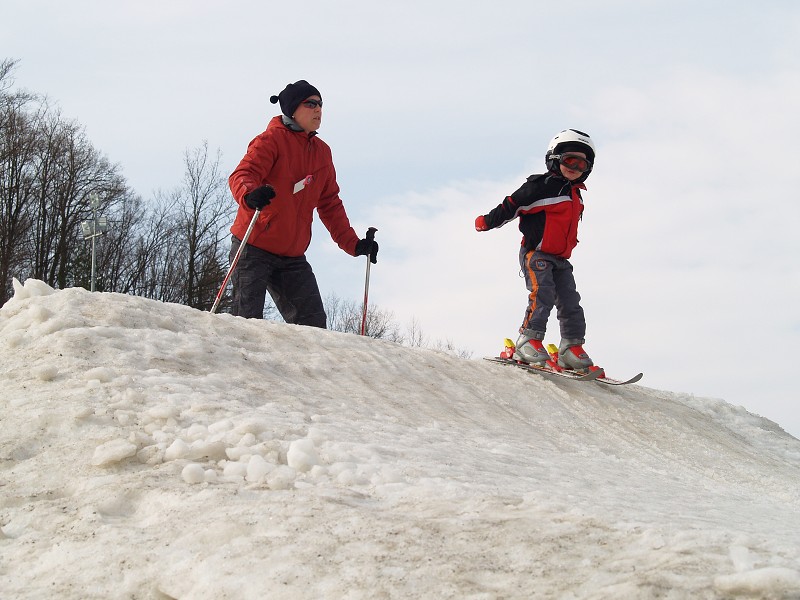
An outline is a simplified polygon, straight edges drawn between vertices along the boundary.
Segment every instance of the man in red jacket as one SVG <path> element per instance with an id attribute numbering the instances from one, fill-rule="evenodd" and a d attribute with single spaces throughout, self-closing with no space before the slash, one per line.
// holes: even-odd
<path id="1" fill-rule="evenodd" d="M 360 239 L 351 226 L 341 199 L 329 146 L 316 135 L 321 123 L 323 101 L 320 92 L 305 80 L 299 80 L 269 99 L 273 103 L 280 103 L 282 114 L 271 119 L 266 130 L 251 141 L 245 155 L 229 178 L 229 186 L 239 206 L 232 228 L 231 261 L 235 255 L 256 210 L 260 212 L 233 276 L 233 314 L 249 318 L 262 318 L 267 291 L 286 322 L 326 328 L 326 318 L 316 278 L 304 255 L 311 241 L 314 208 L 334 240 L 342 250 L 353 256 L 369 256 L 372 263 L 377 263 L 378 244 L 374 240 Z"/>

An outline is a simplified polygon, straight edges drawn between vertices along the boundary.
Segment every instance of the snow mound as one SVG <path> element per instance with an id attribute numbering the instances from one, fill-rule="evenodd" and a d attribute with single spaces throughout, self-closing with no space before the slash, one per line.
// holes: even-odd
<path id="1" fill-rule="evenodd" d="M 0 416 L 0 587 L 8 597 L 401 598 L 799 598 L 800 589 L 800 443 L 771 422 L 720 401 L 634 386 L 610 388 L 597 383 L 555 382 L 507 366 L 338 333 L 207 313 L 130 296 L 55 289 L 29 279 L 0 310 Z"/>

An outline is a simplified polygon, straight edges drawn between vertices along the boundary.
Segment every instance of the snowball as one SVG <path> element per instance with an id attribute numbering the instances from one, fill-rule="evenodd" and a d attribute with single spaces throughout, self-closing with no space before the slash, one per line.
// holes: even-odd
<path id="1" fill-rule="evenodd" d="M 188 457 L 191 447 L 180 439 L 176 439 L 166 450 L 164 457 L 165 461 L 169 461 Z"/>
<path id="2" fill-rule="evenodd" d="M 160 420 L 165 421 L 178 416 L 179 412 L 176 407 L 168 405 L 161 405 L 159 406 L 150 408 L 146 413 L 147 416 L 154 420 Z"/>
<path id="3" fill-rule="evenodd" d="M 137 446 L 125 440 L 117 439 L 104 443 L 96 448 L 92 460 L 92 464 L 96 466 L 106 466 L 110 464 L 118 462 L 128 457 L 134 456 L 137 450 Z"/>
<path id="4" fill-rule="evenodd" d="M 208 430 L 205 426 L 195 423 L 190 426 L 186 432 L 185 436 L 189 441 L 194 441 L 206 438 L 208 434 Z"/>
<path id="5" fill-rule="evenodd" d="M 236 432 L 243 434 L 251 434 L 255 436 L 270 428 L 270 423 L 260 419 L 247 419 L 236 426 Z"/>
<path id="6" fill-rule="evenodd" d="M 244 434 L 238 443 L 238 446 L 251 446 L 257 443 L 257 440 L 254 434 L 248 432 L 248 433 Z"/>
<path id="7" fill-rule="evenodd" d="M 223 474 L 225 477 L 242 479 L 246 477 L 247 473 L 247 464 L 242 463 L 238 462 L 227 462 L 223 469 Z"/>
<path id="8" fill-rule="evenodd" d="M 33 373 L 35 377 L 42 381 L 48 382 L 53 380 L 58 374 L 58 368 L 54 366 L 50 365 L 46 365 L 34 369 Z"/>
<path id="9" fill-rule="evenodd" d="M 233 423 L 228 419 L 224 419 L 208 426 L 208 431 L 211 433 L 218 433 L 225 432 L 233 428 Z"/>
<path id="10" fill-rule="evenodd" d="M 10 333 L 6 337 L 6 344 L 10 349 L 14 349 L 19 347 L 25 336 L 25 331 L 15 331 Z"/>
<path id="11" fill-rule="evenodd" d="M 296 472 L 293 468 L 286 466 L 279 466 L 267 475 L 267 484 L 270 489 L 277 490 L 290 489 L 296 476 Z"/>
<path id="12" fill-rule="evenodd" d="M 193 484 L 201 483 L 205 481 L 205 472 L 202 466 L 196 463 L 189 463 L 183 469 L 181 475 L 183 479 L 186 483 Z"/>
<path id="13" fill-rule="evenodd" d="M 314 466 L 320 464 L 320 459 L 315 448 L 313 440 L 304 437 L 304 439 L 296 440 L 291 443 L 287 452 L 287 464 L 291 467 L 302 472 L 307 472 Z"/>
<path id="14" fill-rule="evenodd" d="M 120 425 L 125 426 L 129 425 L 135 422 L 136 418 L 136 414 L 132 411 L 122 410 L 116 410 L 114 413 L 114 417 Z"/>
<path id="15" fill-rule="evenodd" d="M 256 455 L 251 456 L 247 464 L 246 480 L 250 482 L 258 482 L 263 481 L 264 477 L 275 467 L 269 463 L 260 455 L 256 454 Z"/>
<path id="16" fill-rule="evenodd" d="M 254 453 L 252 449 L 248 447 L 240 447 L 230 447 L 225 449 L 225 454 L 227 458 L 233 461 L 238 461 L 250 456 Z"/>
<path id="17" fill-rule="evenodd" d="M 325 477 L 328 475 L 328 470 L 326 467 L 319 465 L 314 465 L 309 472 L 309 474 L 313 479 L 317 479 Z"/>
<path id="18" fill-rule="evenodd" d="M 105 367 L 99 367 L 90 369 L 83 374 L 83 379 L 88 381 L 95 380 L 105 383 L 109 382 L 114 379 L 115 375 L 114 371 Z"/>
<path id="19" fill-rule="evenodd" d="M 193 442 L 187 452 L 186 458 L 195 460 L 203 458 L 208 458 L 214 460 L 220 459 L 226 457 L 225 446 L 220 442 L 210 442 L 200 439 Z"/>
<path id="20" fill-rule="evenodd" d="M 74 418 L 77 420 L 87 419 L 89 417 L 94 415 L 94 409 L 88 406 L 84 406 L 75 411 Z"/>

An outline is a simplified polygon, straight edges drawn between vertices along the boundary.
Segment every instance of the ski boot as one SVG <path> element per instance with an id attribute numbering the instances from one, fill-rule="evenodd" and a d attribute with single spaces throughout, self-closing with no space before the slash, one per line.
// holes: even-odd
<path id="1" fill-rule="evenodd" d="M 530 364 L 544 365 L 551 360 L 551 356 L 547 351 L 544 346 L 541 339 L 524 334 L 521 334 L 516 343 L 516 350 L 513 357 L 516 360 Z"/>
<path id="2" fill-rule="evenodd" d="M 593 362 L 581 345 L 586 341 L 583 339 L 562 339 L 558 351 L 558 365 L 564 368 L 582 372 L 601 370 L 600 367 L 595 366 Z"/>

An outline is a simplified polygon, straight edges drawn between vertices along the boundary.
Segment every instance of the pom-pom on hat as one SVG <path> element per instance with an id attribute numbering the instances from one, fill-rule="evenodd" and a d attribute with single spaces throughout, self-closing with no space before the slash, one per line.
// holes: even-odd
<path id="1" fill-rule="evenodd" d="M 289 84 L 277 95 L 270 96 L 270 102 L 274 104 L 280 102 L 282 113 L 288 117 L 293 118 L 294 113 L 301 102 L 310 96 L 317 95 L 322 99 L 320 92 L 312 85 L 305 80 L 301 80 Z"/>

